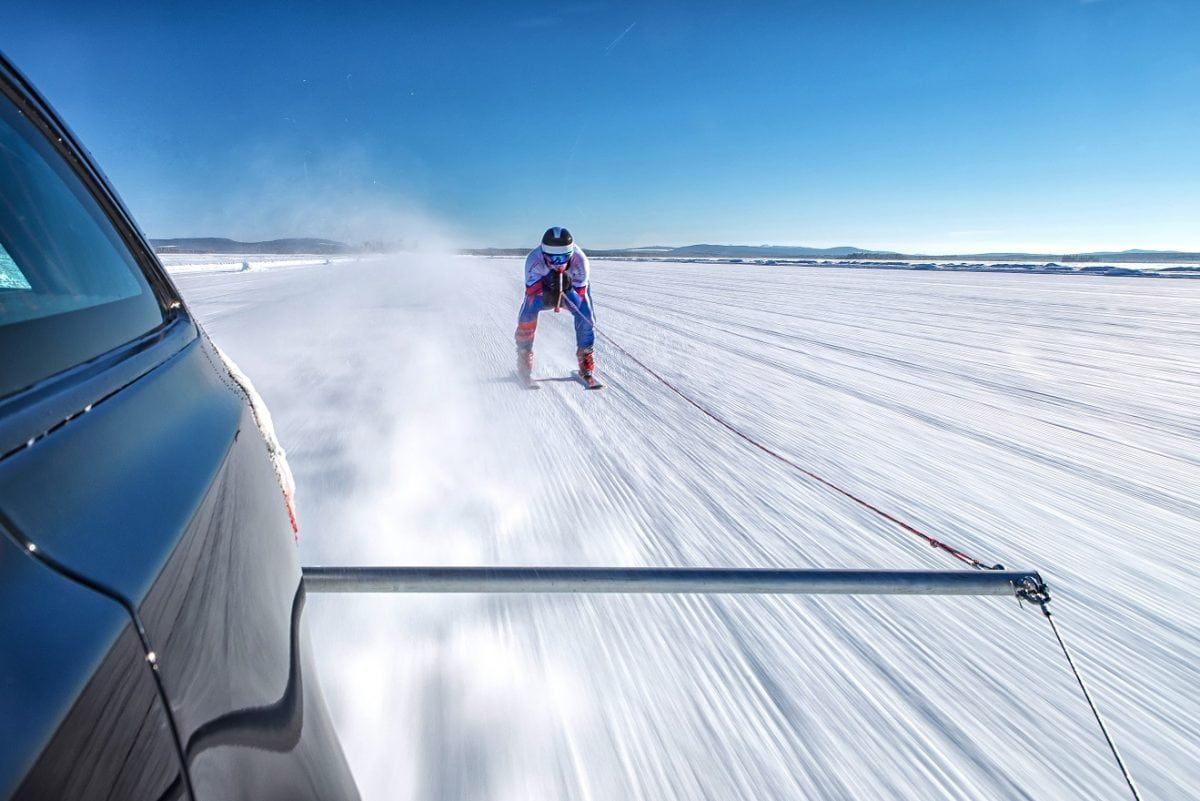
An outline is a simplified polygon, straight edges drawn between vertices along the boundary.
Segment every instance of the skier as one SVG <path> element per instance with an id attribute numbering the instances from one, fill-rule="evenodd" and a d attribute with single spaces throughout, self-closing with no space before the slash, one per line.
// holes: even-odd
<path id="1" fill-rule="evenodd" d="M 571 233 L 563 227 L 552 227 L 545 232 L 540 246 L 529 253 L 525 262 L 525 296 L 520 311 L 515 337 L 517 349 L 517 367 L 519 376 L 528 383 L 533 369 L 533 345 L 539 312 L 551 308 L 557 311 L 564 307 L 574 315 L 577 352 L 580 378 L 590 387 L 599 386 L 594 379 L 594 329 L 590 293 L 588 288 L 590 273 L 589 262 L 585 253 L 575 245 Z"/>

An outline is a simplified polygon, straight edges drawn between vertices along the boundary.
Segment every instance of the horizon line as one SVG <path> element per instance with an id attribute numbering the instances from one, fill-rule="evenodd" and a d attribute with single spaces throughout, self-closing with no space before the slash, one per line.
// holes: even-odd
<path id="1" fill-rule="evenodd" d="M 1018 255 L 1039 256 L 1051 256 L 1191 254 L 1200 253 L 1200 248 L 1152 248 L 1130 247 L 1123 248 L 1061 249 L 1039 248 L 1035 249 L 992 247 L 981 250 L 960 250 L 937 252 L 926 250 L 908 250 L 850 245 L 821 246 L 800 244 L 693 242 L 680 245 L 665 244 L 602 246 L 587 248 L 598 251 L 677 250 L 688 248 L 725 248 L 828 251 L 845 250 L 853 253 L 943 258 L 955 256 Z M 388 242 L 388 237 L 376 237 L 358 242 L 349 242 L 330 237 L 314 236 L 278 236 L 262 239 L 239 239 L 229 236 L 195 235 L 163 237 L 147 236 L 150 243 L 167 243 L 186 240 L 222 240 L 238 244 L 254 245 L 291 240 L 312 240 L 350 247 Z M 483 250 L 509 250 L 532 249 L 527 245 L 473 245 L 460 247 L 462 251 Z M 403 241 L 410 236 L 397 236 L 395 241 Z"/>

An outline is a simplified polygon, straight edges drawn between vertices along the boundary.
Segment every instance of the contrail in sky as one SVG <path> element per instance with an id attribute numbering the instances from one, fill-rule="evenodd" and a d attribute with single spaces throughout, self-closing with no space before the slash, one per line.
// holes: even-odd
<path id="1" fill-rule="evenodd" d="M 605 56 L 637 25 L 636 21 L 632 23 L 620 34 L 605 48 L 604 52 Z"/>

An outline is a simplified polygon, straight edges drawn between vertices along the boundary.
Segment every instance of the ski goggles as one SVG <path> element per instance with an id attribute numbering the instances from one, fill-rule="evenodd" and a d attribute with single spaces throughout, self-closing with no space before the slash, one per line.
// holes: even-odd
<path id="1" fill-rule="evenodd" d="M 543 258 L 547 264 L 556 267 L 566 266 L 569 262 L 574 250 L 570 252 L 558 254 L 547 253 L 543 252 Z"/>

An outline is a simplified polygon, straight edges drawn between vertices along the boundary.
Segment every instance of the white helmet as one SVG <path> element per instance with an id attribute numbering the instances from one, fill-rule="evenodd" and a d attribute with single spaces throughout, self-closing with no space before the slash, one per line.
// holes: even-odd
<path id="1" fill-rule="evenodd" d="M 543 236 L 541 244 L 543 258 L 549 266 L 558 269 L 564 268 L 568 263 L 575 250 L 572 234 L 564 227 L 553 227 L 548 229 Z"/>

